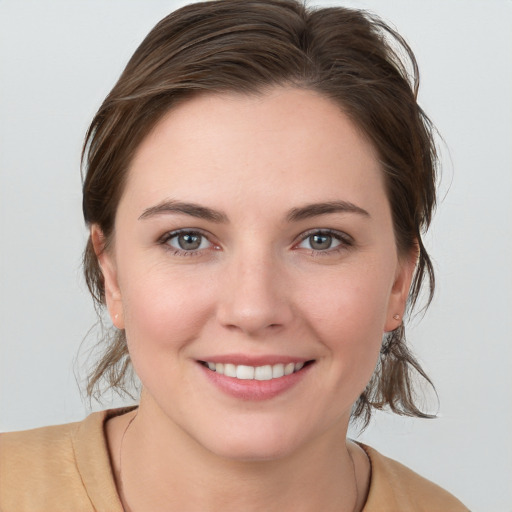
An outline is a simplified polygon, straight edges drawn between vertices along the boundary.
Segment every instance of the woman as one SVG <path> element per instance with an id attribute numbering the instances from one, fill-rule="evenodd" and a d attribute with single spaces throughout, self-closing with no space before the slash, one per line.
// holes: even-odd
<path id="1" fill-rule="evenodd" d="M 0 509 L 5 510 L 359 510 L 467 510 L 455 497 L 399 464 L 345 437 L 351 419 L 368 422 L 372 408 L 390 407 L 396 413 L 428 418 L 415 404 L 410 372 L 428 378 L 405 346 L 403 317 L 416 301 L 424 278 L 433 290 L 433 270 L 420 236 L 429 225 L 435 201 L 435 151 L 430 123 L 416 103 L 416 82 L 409 83 L 409 68 L 417 76 L 415 59 L 403 39 L 376 18 L 343 8 L 309 10 L 293 0 L 221 1 L 188 6 L 166 17 L 145 39 L 93 120 L 86 139 L 83 208 L 90 235 L 84 258 L 86 279 L 97 304 L 106 307 L 117 331 L 89 383 L 88 392 L 93 395 L 103 377 L 122 390 L 131 363 L 142 384 L 139 407 L 93 414 L 81 423 L 1 436 Z"/>

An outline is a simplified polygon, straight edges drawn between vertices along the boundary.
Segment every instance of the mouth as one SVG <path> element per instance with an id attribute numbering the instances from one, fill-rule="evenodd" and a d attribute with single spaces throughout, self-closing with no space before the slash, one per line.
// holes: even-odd
<path id="1" fill-rule="evenodd" d="M 299 372 L 304 368 L 314 363 L 314 359 L 303 362 L 293 362 L 259 366 L 239 365 L 228 363 L 218 362 L 198 361 L 211 371 L 224 376 L 240 380 L 272 381 Z"/>

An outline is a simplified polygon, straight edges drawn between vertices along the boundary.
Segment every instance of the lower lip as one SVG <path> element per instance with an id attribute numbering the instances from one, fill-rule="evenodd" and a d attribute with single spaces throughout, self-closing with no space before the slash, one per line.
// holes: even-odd
<path id="1" fill-rule="evenodd" d="M 271 399 L 285 392 L 296 385 L 306 376 L 313 364 L 311 363 L 305 366 L 297 372 L 279 378 L 262 381 L 253 379 L 246 380 L 229 377 L 211 370 L 200 363 L 198 364 L 207 378 L 218 388 L 225 393 L 238 399 L 249 401 L 261 401 Z"/>

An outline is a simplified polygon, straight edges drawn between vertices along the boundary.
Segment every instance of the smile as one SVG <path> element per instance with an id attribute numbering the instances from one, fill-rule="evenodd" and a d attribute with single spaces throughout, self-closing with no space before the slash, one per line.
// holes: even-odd
<path id="1" fill-rule="evenodd" d="M 271 365 L 258 366 L 238 365 L 227 363 L 204 362 L 203 364 L 213 371 L 221 375 L 234 378 L 241 380 L 251 380 L 266 381 L 276 379 L 290 375 L 302 369 L 306 363 L 302 362 L 282 364 L 282 363 Z"/>

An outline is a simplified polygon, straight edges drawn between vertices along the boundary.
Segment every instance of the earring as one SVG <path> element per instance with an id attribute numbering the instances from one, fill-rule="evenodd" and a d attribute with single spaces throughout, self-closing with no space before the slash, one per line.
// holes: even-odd
<path id="1" fill-rule="evenodd" d="M 395 314 L 393 317 L 394 320 L 398 320 L 400 319 L 400 315 L 399 314 Z"/>

